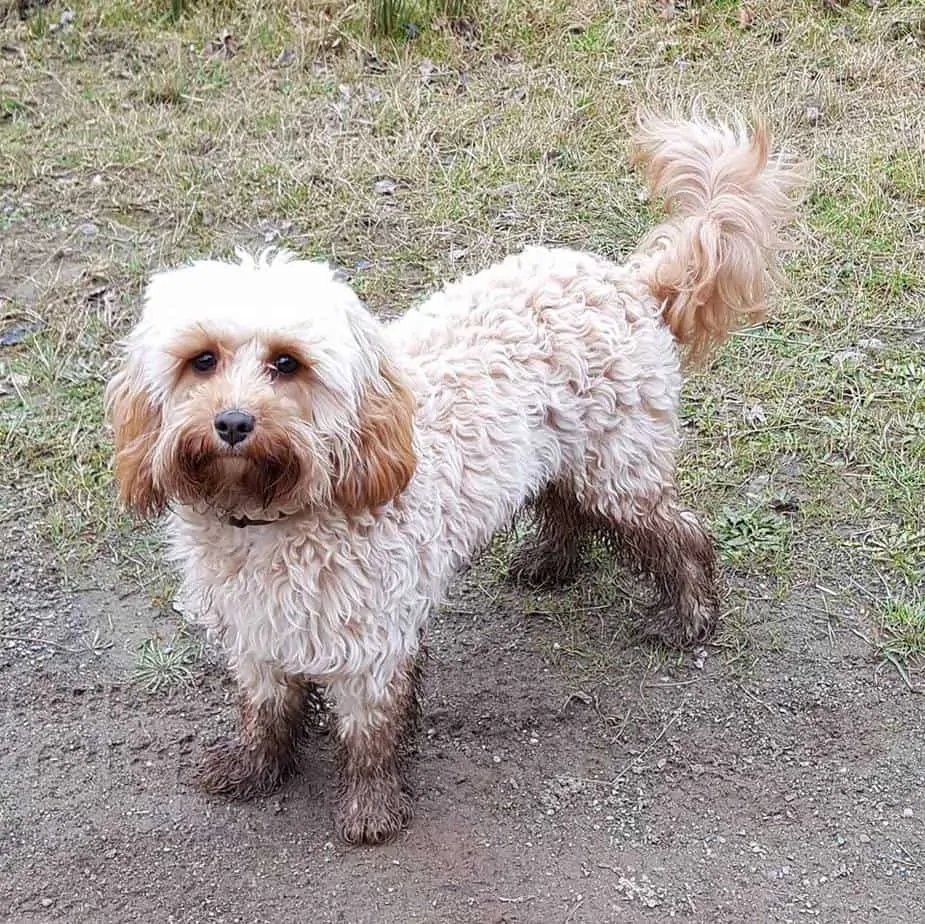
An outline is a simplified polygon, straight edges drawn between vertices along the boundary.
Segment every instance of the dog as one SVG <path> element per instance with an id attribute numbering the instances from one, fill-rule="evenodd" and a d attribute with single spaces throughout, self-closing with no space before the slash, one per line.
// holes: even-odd
<path id="1" fill-rule="evenodd" d="M 406 773 L 420 707 L 422 630 L 456 573 L 528 503 L 536 505 L 537 537 L 514 557 L 510 575 L 527 586 L 560 583 L 575 571 L 586 536 L 605 534 L 629 563 L 654 577 L 659 599 L 644 627 L 669 645 L 685 648 L 707 640 L 718 616 L 714 546 L 695 515 L 680 505 L 675 475 L 682 360 L 701 360 L 742 321 L 761 317 L 769 280 L 777 276 L 780 230 L 791 215 L 803 174 L 795 160 L 770 154 L 768 130 L 714 122 L 696 112 L 685 119 L 642 114 L 633 139 L 636 160 L 646 166 L 650 194 L 665 202 L 667 214 L 621 266 L 586 252 L 534 247 L 446 287 L 393 323 L 380 323 L 328 266 L 277 251 L 195 263 L 155 274 L 147 286 L 141 318 L 123 343 L 121 363 L 106 389 L 106 404 L 114 432 L 116 481 L 125 504 L 143 516 L 169 509 L 170 553 L 183 572 L 183 597 L 225 650 L 240 690 L 239 735 L 208 750 L 198 776 L 206 791 L 242 798 L 270 791 L 293 769 L 306 714 L 321 690 L 331 702 L 339 775 L 337 831 L 347 844 L 386 842 L 407 824 L 413 808 Z"/>

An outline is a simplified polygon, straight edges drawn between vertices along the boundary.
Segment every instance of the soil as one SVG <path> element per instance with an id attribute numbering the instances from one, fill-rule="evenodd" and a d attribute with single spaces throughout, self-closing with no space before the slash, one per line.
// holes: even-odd
<path id="1" fill-rule="evenodd" d="M 60 568 L 24 519 L 6 521 L 0 595 L 0 693 L 6 706 L 0 724 L 0 919 L 18 922 L 348 922 L 471 922 L 481 924 L 598 924 L 611 921 L 925 921 L 925 759 L 921 699 L 873 659 L 863 618 L 835 594 L 809 587 L 749 615 L 756 641 L 744 659 L 714 646 L 694 657 L 665 659 L 630 641 L 609 652 L 606 675 L 582 673 L 563 647 L 576 634 L 590 647 L 624 629 L 624 612 L 576 613 L 567 634 L 560 620 L 524 615 L 523 602 L 479 566 L 462 577 L 432 627 L 425 721 L 416 768 L 417 813 L 409 830 L 385 848 L 348 849 L 335 842 L 332 826 L 334 787 L 331 748 L 321 732 L 299 775 L 273 797 L 236 805 L 203 796 L 189 781 L 202 748 L 234 727 L 234 693 L 214 652 L 197 668 L 195 682 L 154 696 L 128 681 L 139 640 L 176 630 L 178 615 L 156 610 L 103 560 L 85 566 L 79 582 Z"/>

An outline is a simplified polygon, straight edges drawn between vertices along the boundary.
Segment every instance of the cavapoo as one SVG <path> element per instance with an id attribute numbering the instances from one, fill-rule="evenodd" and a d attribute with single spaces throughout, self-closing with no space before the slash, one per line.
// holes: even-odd
<path id="1" fill-rule="evenodd" d="M 535 247 L 447 287 L 391 324 L 380 323 L 327 266 L 278 252 L 226 262 L 206 261 L 156 274 L 147 288 L 142 317 L 125 342 L 123 360 L 106 393 L 115 436 L 115 473 L 124 502 L 144 515 L 168 508 L 172 555 L 184 571 L 183 597 L 225 649 L 241 691 L 239 736 L 208 751 L 198 779 L 207 791 L 241 797 L 269 791 L 293 768 L 306 715 L 324 687 L 333 707 L 339 776 L 338 833 L 349 843 L 379 843 L 397 834 L 412 812 L 405 771 L 419 710 L 423 627 L 458 570 L 528 503 L 536 504 L 537 536 L 512 562 L 512 577 L 535 586 L 568 579 L 588 534 L 603 533 L 630 564 L 654 577 L 660 596 L 645 629 L 673 646 L 689 646 L 707 639 L 718 617 L 714 549 L 700 522 L 679 503 L 675 477 L 682 352 L 701 358 L 742 319 L 759 316 L 779 245 L 777 230 L 788 216 L 802 172 L 788 159 L 770 156 L 767 132 L 717 124 L 697 115 L 685 120 L 643 116 L 633 139 L 637 159 L 646 165 L 650 191 L 665 201 L 668 214 L 621 266 L 584 252 Z"/>

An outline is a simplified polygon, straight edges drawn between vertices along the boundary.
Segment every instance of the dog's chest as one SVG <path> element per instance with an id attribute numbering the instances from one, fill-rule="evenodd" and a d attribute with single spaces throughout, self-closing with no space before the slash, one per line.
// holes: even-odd
<path id="1" fill-rule="evenodd" d="M 377 580 L 371 575 L 376 550 L 346 542 L 345 537 L 327 536 L 322 543 L 315 537 L 281 535 L 281 531 L 263 527 L 248 527 L 244 534 L 213 535 L 210 542 L 200 535 L 186 547 L 186 554 L 177 549 L 191 591 L 198 597 L 200 620 L 217 636 L 233 659 L 270 662 L 287 671 L 311 675 L 321 678 L 355 672 L 361 665 L 378 659 L 396 640 L 394 620 L 401 621 L 401 612 L 385 601 L 394 585 L 379 574 Z"/>

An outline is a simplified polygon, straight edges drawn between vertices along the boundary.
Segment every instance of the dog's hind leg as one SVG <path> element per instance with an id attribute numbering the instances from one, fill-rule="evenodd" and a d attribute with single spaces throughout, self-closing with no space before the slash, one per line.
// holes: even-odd
<path id="1" fill-rule="evenodd" d="M 579 563 L 582 550 L 591 522 L 581 508 L 572 490 L 555 484 L 546 488 L 535 502 L 537 536 L 531 541 L 523 544 L 514 554 L 509 570 L 509 577 L 518 584 L 539 588 L 553 587 L 567 582 L 573 577 Z"/>
<path id="2" fill-rule="evenodd" d="M 309 716 L 317 717 L 323 702 L 323 694 L 316 685 L 302 678 L 267 670 L 261 673 L 265 682 L 258 688 L 250 689 L 243 683 L 239 707 L 239 737 L 221 741 L 207 751 L 197 774 L 198 784 L 208 792 L 239 799 L 245 799 L 271 792 L 295 769 L 298 751 Z"/>
<path id="3" fill-rule="evenodd" d="M 675 458 L 678 444 L 674 412 L 649 381 L 672 380 L 668 369 L 645 380 L 657 398 L 627 407 L 619 428 L 596 427 L 598 435 L 589 444 L 584 470 L 575 473 L 577 497 L 586 515 L 594 519 L 602 537 L 613 541 L 615 550 L 629 567 L 653 576 L 658 590 L 658 600 L 645 625 L 645 632 L 676 648 L 689 648 L 705 641 L 712 633 L 717 619 L 718 601 L 715 552 L 712 541 L 694 514 L 683 509 L 679 503 L 675 474 Z M 667 397 L 677 401 L 672 387 Z"/>
<path id="4" fill-rule="evenodd" d="M 337 726 L 339 778 L 338 834 L 348 844 L 379 844 L 389 840 L 399 833 L 412 816 L 412 801 L 407 776 L 407 766 L 420 718 L 423 651 L 417 653 L 395 671 L 385 690 L 373 693 L 366 688 L 367 684 L 333 683 L 330 687 L 338 718 Z"/>
<path id="5" fill-rule="evenodd" d="M 674 486 L 664 489 L 652 500 L 636 499 L 631 503 L 616 503 L 616 498 L 609 496 L 596 498 L 595 506 L 602 532 L 611 536 L 617 552 L 629 566 L 653 576 L 658 589 L 658 599 L 644 626 L 644 632 L 675 648 L 690 648 L 707 640 L 714 630 L 718 614 L 716 559 L 713 543 L 695 515 L 679 506 Z"/>

